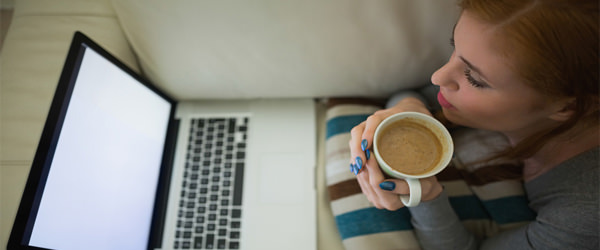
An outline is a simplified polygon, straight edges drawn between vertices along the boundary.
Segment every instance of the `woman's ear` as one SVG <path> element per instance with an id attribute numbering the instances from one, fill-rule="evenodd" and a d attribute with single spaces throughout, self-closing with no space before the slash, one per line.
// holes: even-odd
<path id="1" fill-rule="evenodd" d="M 552 113 L 549 118 L 553 120 L 561 122 L 564 121 L 568 120 L 575 112 L 576 101 L 573 97 L 572 99 L 565 100 L 557 102 L 555 112 Z"/>

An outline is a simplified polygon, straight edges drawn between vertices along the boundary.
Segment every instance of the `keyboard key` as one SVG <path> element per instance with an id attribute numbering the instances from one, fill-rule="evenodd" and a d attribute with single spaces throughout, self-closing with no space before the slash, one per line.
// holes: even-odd
<path id="1" fill-rule="evenodd" d="M 244 168 L 244 164 L 242 163 L 236 163 L 235 168 L 235 174 L 233 194 L 233 205 L 234 205 L 238 206 L 242 204 L 242 190 L 243 184 Z"/>
<path id="2" fill-rule="evenodd" d="M 206 238 L 206 243 L 205 248 L 208 249 L 213 249 L 214 247 L 214 234 L 208 234 Z"/>
<path id="3" fill-rule="evenodd" d="M 226 241 L 223 239 L 219 239 L 217 243 L 217 249 L 225 249 L 226 247 Z"/>
<path id="4" fill-rule="evenodd" d="M 232 218 L 241 218 L 241 209 L 232 209 Z"/>
<path id="5" fill-rule="evenodd" d="M 236 158 L 239 159 L 244 159 L 245 157 L 245 152 L 237 152 L 236 154 Z"/>
<path id="6" fill-rule="evenodd" d="M 203 247 L 202 240 L 203 238 L 200 236 L 194 238 L 194 248 L 199 249 L 201 249 Z"/>
<path id="7" fill-rule="evenodd" d="M 236 124 L 236 120 L 232 118 L 228 120 L 228 133 L 234 133 L 235 131 Z"/>

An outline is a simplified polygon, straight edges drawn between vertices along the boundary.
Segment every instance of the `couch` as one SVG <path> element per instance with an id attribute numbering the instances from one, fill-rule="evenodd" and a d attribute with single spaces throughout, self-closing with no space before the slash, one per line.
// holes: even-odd
<path id="1" fill-rule="evenodd" d="M 331 250 L 344 248 L 331 208 L 325 168 L 328 160 L 326 137 L 328 133 L 327 122 L 331 117 L 332 100 L 343 101 L 358 97 L 364 100 L 382 100 L 397 91 L 427 85 L 431 74 L 446 61 L 452 51 L 448 43 L 458 12 L 454 0 L 384 1 L 339 0 L 325 1 L 283 1 L 261 0 L 249 2 L 214 1 L 104 0 L 17 0 L 12 21 L 0 55 L 0 202 L 0 246 L 5 247 L 25 182 L 73 33 L 76 29 L 84 32 L 129 66 L 178 99 L 234 99 L 314 97 L 318 110 L 318 175 L 318 248 Z M 362 104 L 352 110 L 367 114 L 376 110 L 376 106 Z"/>

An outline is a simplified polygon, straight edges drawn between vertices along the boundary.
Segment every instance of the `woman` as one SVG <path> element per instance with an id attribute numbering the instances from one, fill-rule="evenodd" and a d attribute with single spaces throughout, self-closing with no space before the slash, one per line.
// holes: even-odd
<path id="1" fill-rule="evenodd" d="M 409 208 L 416 234 L 422 247 L 446 249 L 531 249 L 599 249 L 599 228 L 598 188 L 600 143 L 598 57 L 598 1 L 546 0 L 464 0 L 459 3 L 462 12 L 453 32 L 452 43 L 455 49 L 448 62 L 431 76 L 433 84 L 439 86 L 437 100 L 442 108 L 445 119 L 457 125 L 500 132 L 509 140 L 511 147 L 496 156 L 520 160 L 523 164 L 522 178 L 531 208 L 537 213 L 536 220 L 526 225 L 480 241 L 465 229 L 450 206 L 443 188 L 434 176 L 422 180 L 422 202 L 418 207 Z M 408 187 L 403 180 L 385 178 L 371 154 L 374 130 L 381 121 L 392 114 L 404 111 L 416 111 L 432 115 L 420 98 L 406 97 L 392 107 L 375 113 L 351 131 L 351 166 L 363 192 L 378 209 L 397 210 L 403 206 L 397 195 L 408 194 Z"/>

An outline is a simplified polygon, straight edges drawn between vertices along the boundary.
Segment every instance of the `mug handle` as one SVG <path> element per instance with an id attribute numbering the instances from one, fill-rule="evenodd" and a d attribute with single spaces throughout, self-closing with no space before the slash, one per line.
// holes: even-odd
<path id="1" fill-rule="evenodd" d="M 406 195 L 399 195 L 400 199 L 405 206 L 408 207 L 412 207 L 416 206 L 420 203 L 422 194 L 421 189 L 421 185 L 419 179 L 416 179 L 409 178 L 405 179 L 409 186 L 409 188 L 410 194 Z"/>

